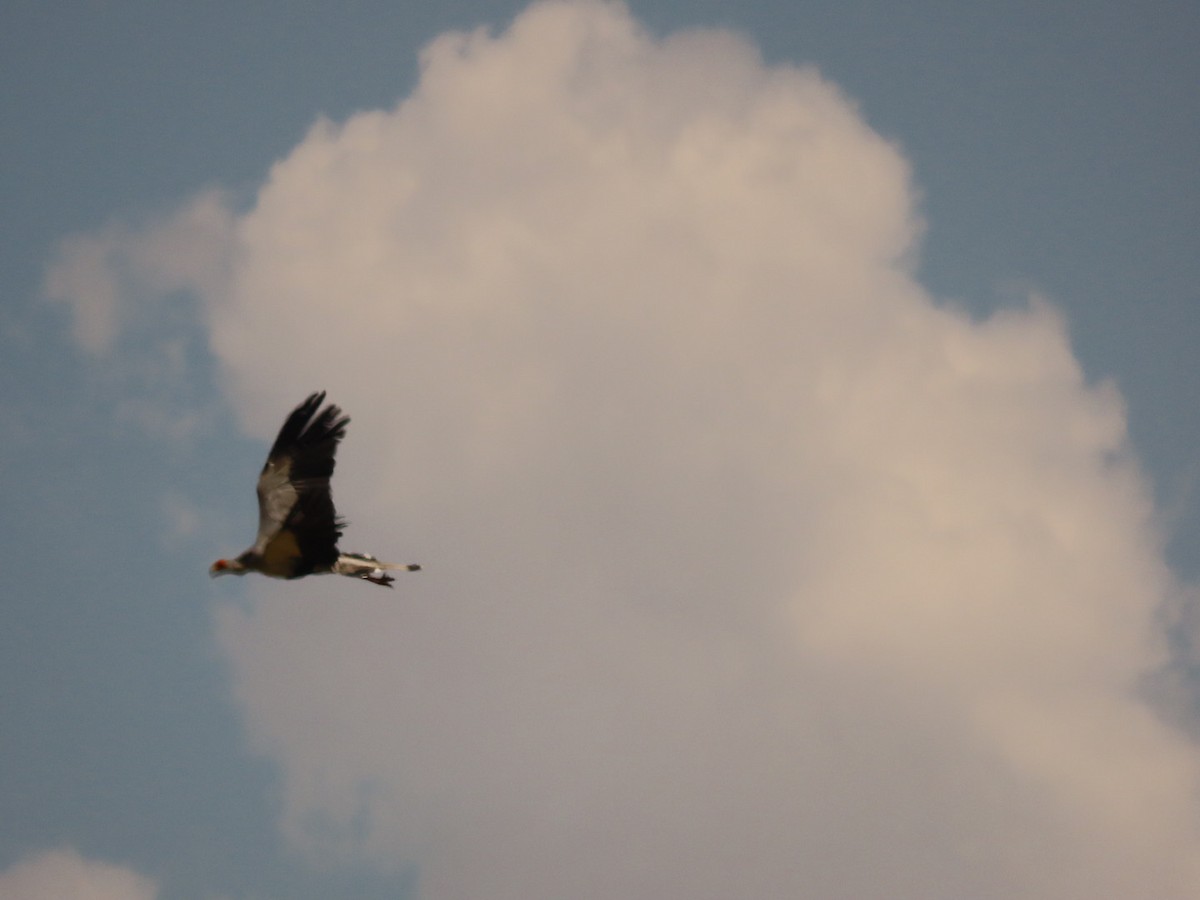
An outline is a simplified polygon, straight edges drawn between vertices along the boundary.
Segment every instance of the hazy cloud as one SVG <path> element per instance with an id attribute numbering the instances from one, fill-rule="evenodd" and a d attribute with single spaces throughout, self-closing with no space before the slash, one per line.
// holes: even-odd
<path id="1" fill-rule="evenodd" d="M 231 260 L 232 216 L 225 194 L 213 190 L 197 196 L 190 204 L 170 216 L 151 219 L 137 226 L 114 222 L 94 234 L 75 235 L 62 241 L 45 277 L 44 294 L 51 301 L 64 304 L 71 310 L 73 335 L 81 347 L 97 356 L 109 353 L 120 335 L 126 331 L 145 334 L 137 321 L 163 309 L 163 303 L 151 304 L 166 294 L 183 291 L 211 295 L 221 292 L 227 282 Z"/>
<path id="2" fill-rule="evenodd" d="M 306 391 L 321 386 L 354 417 L 337 476 L 337 501 L 352 522 L 345 547 L 427 563 L 392 594 L 339 580 L 253 585 L 251 607 L 223 609 L 219 625 L 252 741 L 283 767 L 286 833 L 308 851 L 418 868 L 424 898 L 779 897 L 977 898 L 1136 896 L 1185 899 L 1200 892 L 1195 746 L 1162 724 L 1138 698 L 1140 680 L 1168 659 L 1157 612 L 1177 596 L 1147 488 L 1128 449 L 1122 401 L 1112 386 L 1085 382 L 1058 314 L 1041 299 L 980 322 L 932 300 L 911 274 L 921 229 L 906 162 L 817 71 L 765 65 L 747 42 L 719 30 L 651 38 L 621 5 L 558 2 L 534 5 L 503 32 L 444 35 L 424 51 L 420 84 L 397 108 L 319 124 L 273 169 L 250 212 L 227 219 L 226 257 L 192 273 L 229 394 L 247 426 L 265 438 Z"/>
<path id="3" fill-rule="evenodd" d="M 192 500 L 176 492 L 170 492 L 161 499 L 161 508 L 165 526 L 162 539 L 167 545 L 194 538 L 200 529 L 204 520 L 203 514 Z"/>
<path id="4" fill-rule="evenodd" d="M 159 895 L 154 881 L 128 869 L 100 861 L 85 859 L 73 850 L 54 850 L 45 852 L 15 864 L 0 873 L 0 896 L 8 900 L 48 900 L 52 898 L 71 898 L 75 900 L 153 900 Z"/>

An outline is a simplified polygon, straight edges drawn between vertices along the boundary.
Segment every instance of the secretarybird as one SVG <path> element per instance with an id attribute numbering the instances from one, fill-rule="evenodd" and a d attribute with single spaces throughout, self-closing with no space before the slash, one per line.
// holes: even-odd
<path id="1" fill-rule="evenodd" d="M 395 579 L 386 572 L 390 570 L 419 571 L 420 565 L 385 563 L 368 554 L 340 552 L 337 545 L 345 523 L 335 512 L 330 487 L 337 445 L 344 436 L 350 419 L 333 403 L 320 410 L 326 396 L 324 391 L 312 394 L 289 415 L 272 446 L 258 481 L 259 527 L 254 545 L 234 559 L 219 559 L 210 567 L 210 576 L 256 572 L 275 578 L 293 579 L 315 574 L 337 573 L 389 587 Z"/>

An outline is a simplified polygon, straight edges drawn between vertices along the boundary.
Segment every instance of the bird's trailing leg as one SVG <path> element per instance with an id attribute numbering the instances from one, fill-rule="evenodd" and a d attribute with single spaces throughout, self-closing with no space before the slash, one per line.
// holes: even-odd
<path id="1" fill-rule="evenodd" d="M 399 564 L 383 562 L 368 554 L 354 553 L 342 553 L 332 568 L 333 573 L 360 578 L 379 585 L 389 587 L 394 580 L 392 576 L 386 574 L 386 570 L 418 571 L 421 567 L 416 564 Z"/>

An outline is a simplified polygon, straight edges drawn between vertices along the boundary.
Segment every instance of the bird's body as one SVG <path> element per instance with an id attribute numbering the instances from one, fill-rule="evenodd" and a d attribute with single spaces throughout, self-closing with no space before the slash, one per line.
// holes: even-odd
<path id="1" fill-rule="evenodd" d="M 335 573 L 364 579 L 388 587 L 394 579 L 387 570 L 419 570 L 419 565 L 384 563 L 367 554 L 343 553 L 337 547 L 345 523 L 335 513 L 330 488 L 337 444 L 344 437 L 349 418 L 333 403 L 320 410 L 326 394 L 321 392 L 313 394 L 290 414 L 276 438 L 258 480 L 259 528 L 254 545 L 233 560 L 220 559 L 210 568 L 210 575 L 241 574 L 252 571 L 276 578 L 293 579 L 315 574 Z"/>

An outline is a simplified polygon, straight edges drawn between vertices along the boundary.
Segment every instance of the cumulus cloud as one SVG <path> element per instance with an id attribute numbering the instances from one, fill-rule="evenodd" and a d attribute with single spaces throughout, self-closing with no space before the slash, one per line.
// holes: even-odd
<path id="1" fill-rule="evenodd" d="M 874 898 L 1193 897 L 1200 889 L 1195 746 L 1160 722 L 1137 695 L 1142 678 L 1167 660 L 1156 613 L 1181 591 L 1164 564 L 1156 514 L 1127 442 L 1122 401 L 1111 385 L 1086 383 L 1055 310 L 1042 299 L 979 321 L 933 300 L 912 276 L 921 230 L 907 163 L 815 69 L 765 65 L 746 40 L 719 30 L 650 37 L 622 5 L 557 1 L 529 7 L 506 31 L 443 35 L 423 52 L 420 84 L 396 108 L 318 124 L 271 172 L 250 212 L 230 218 L 221 289 L 202 289 L 203 313 L 230 397 L 249 428 L 264 437 L 310 388 L 325 387 L 354 417 L 336 480 L 337 501 L 351 520 L 346 547 L 426 562 L 394 595 L 342 580 L 254 585 L 249 608 L 222 610 L 219 627 L 251 738 L 284 772 L 284 830 L 307 851 L 419 868 L 422 898 L 796 897 Z"/>
<path id="2" fill-rule="evenodd" d="M 0 896 L 8 900 L 48 900 L 52 898 L 71 898 L 75 900 L 155 900 L 159 893 L 154 881 L 128 869 L 100 861 L 85 859 L 73 850 L 51 850 L 19 862 L 0 872 Z"/>

